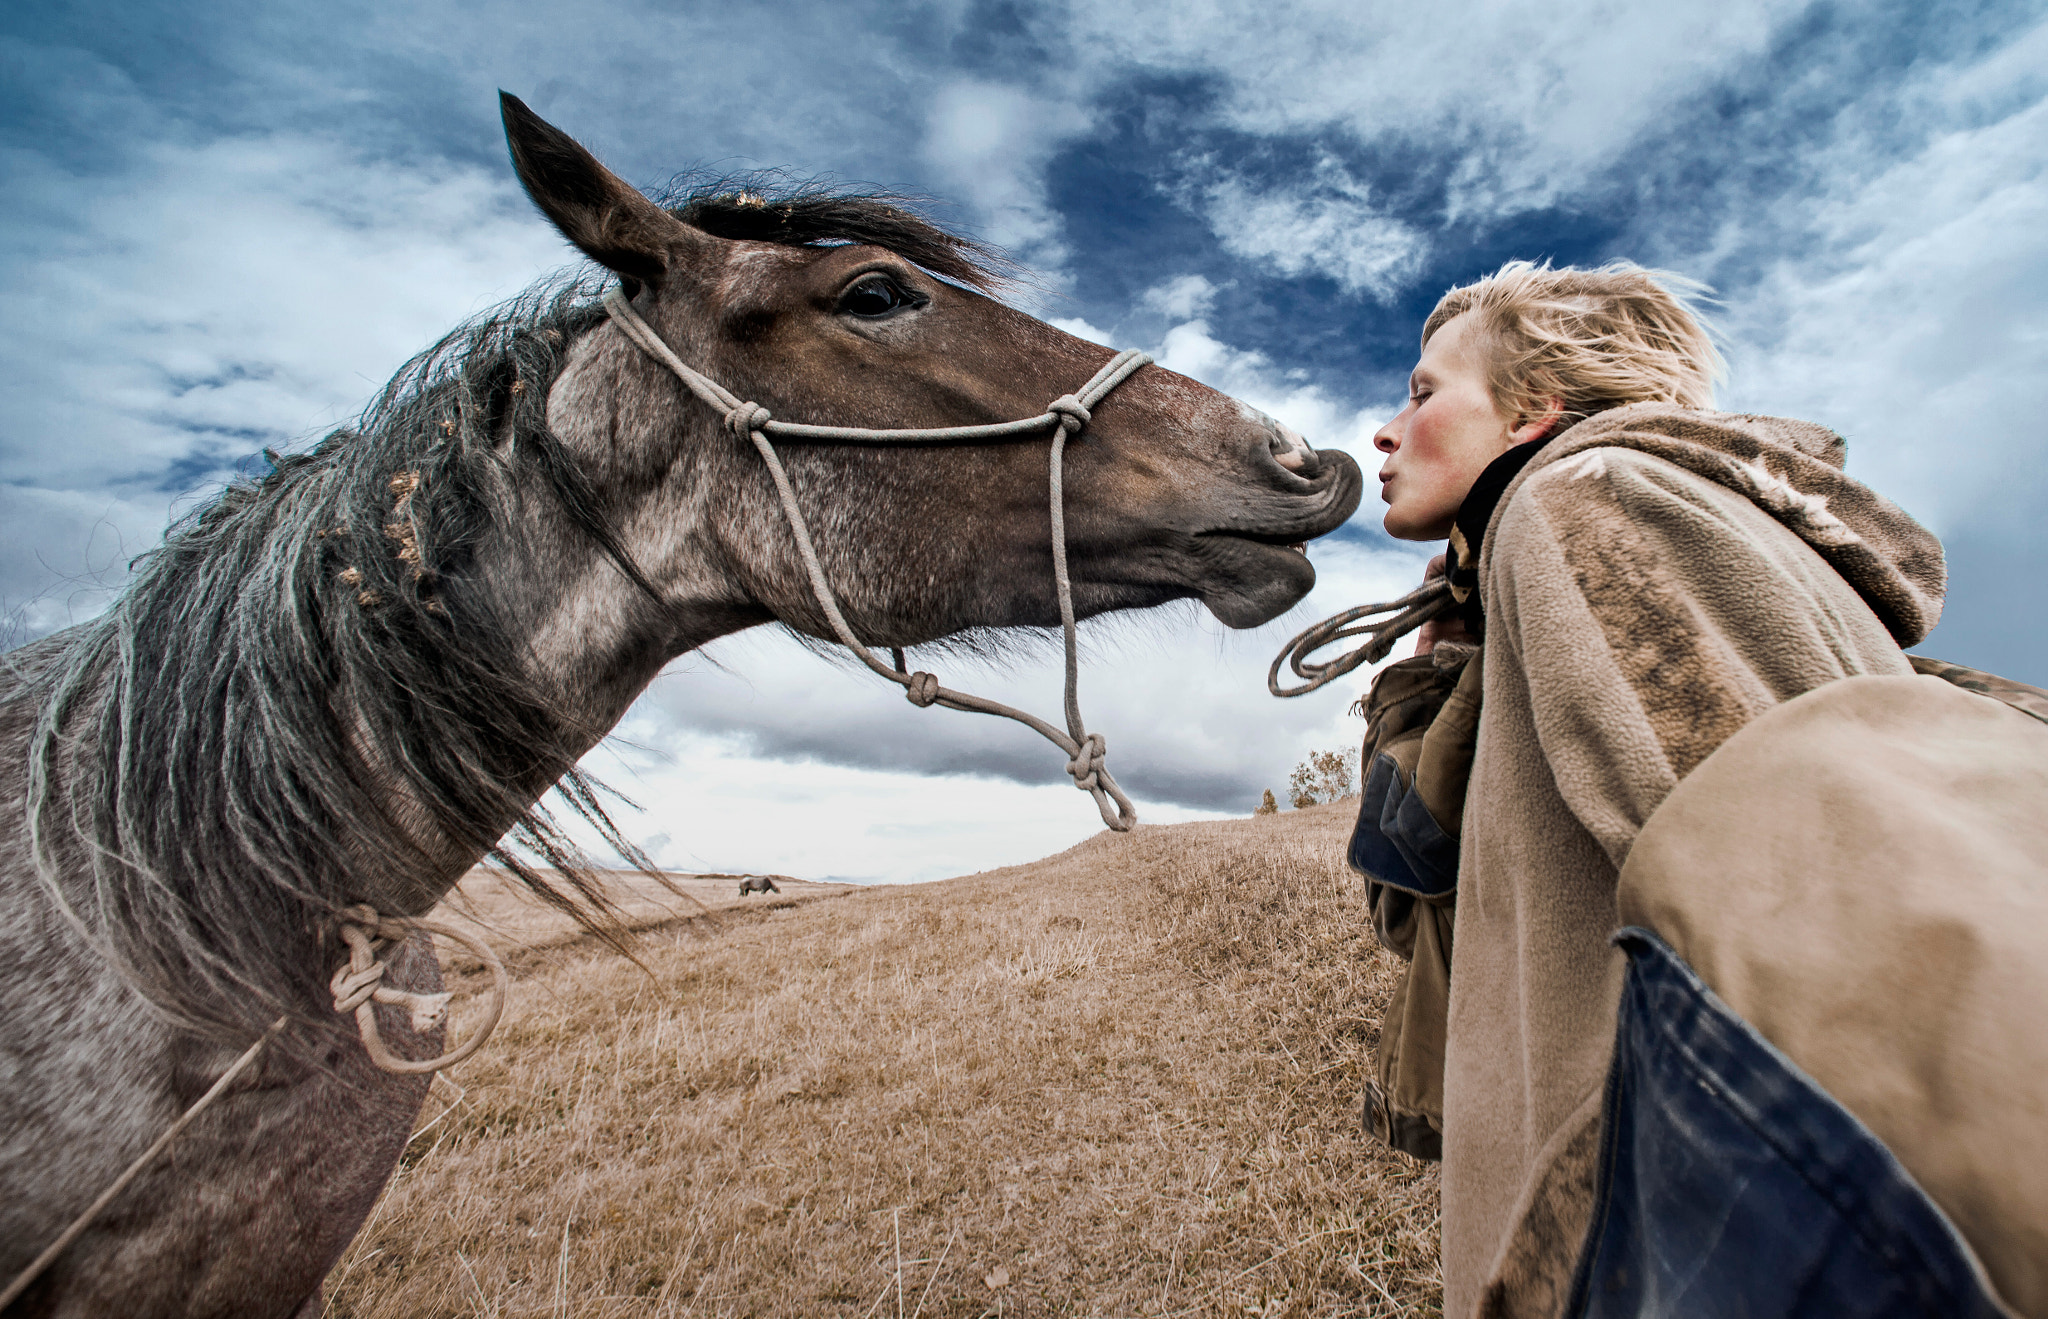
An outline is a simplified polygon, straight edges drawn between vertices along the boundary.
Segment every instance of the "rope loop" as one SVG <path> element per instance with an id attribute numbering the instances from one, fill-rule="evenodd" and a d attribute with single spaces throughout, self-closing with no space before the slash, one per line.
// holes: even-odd
<path id="1" fill-rule="evenodd" d="M 755 431 L 764 428 L 772 419 L 772 414 L 764 407 L 748 400 L 735 405 L 724 413 L 724 425 L 735 438 L 746 439 Z"/>
<path id="2" fill-rule="evenodd" d="M 1100 785 L 1106 750 L 1106 741 L 1100 733 L 1090 733 L 1081 742 L 1079 747 L 1067 765 L 1067 772 L 1074 778 L 1076 787 L 1083 790 L 1093 791 Z"/>
<path id="3" fill-rule="evenodd" d="M 1354 607 L 1316 624 L 1294 637 L 1273 661 L 1268 674 L 1269 691 L 1276 697 L 1295 697 L 1311 692 L 1361 666 L 1385 659 L 1400 638 L 1458 607 L 1446 578 L 1437 577 L 1396 600 Z M 1314 652 L 1344 639 L 1365 635 L 1367 642 L 1330 660 L 1318 662 L 1309 658 Z M 1292 687 L 1283 686 L 1280 676 L 1283 665 L 1308 682 Z M 1376 624 L 1363 621 L 1385 616 Z"/>
<path id="4" fill-rule="evenodd" d="M 1055 399 L 1047 405 L 1047 412 L 1059 418 L 1058 424 L 1071 435 L 1078 434 L 1092 419 L 1091 412 L 1076 394 L 1069 393 Z"/>
<path id="5" fill-rule="evenodd" d="M 912 704 L 920 708 L 928 708 L 938 700 L 940 687 L 937 677 L 929 672 L 919 671 L 910 675 L 906 688 L 906 698 Z"/>
<path id="6" fill-rule="evenodd" d="M 339 1014 L 353 1013 L 366 1051 L 379 1069 L 398 1074 L 421 1074 L 442 1070 L 473 1055 L 485 1042 L 503 1015 L 510 979 L 502 962 L 488 944 L 440 923 L 386 918 L 364 903 L 338 911 L 338 933 L 349 949 L 349 959 L 330 979 L 334 1010 Z M 479 957 L 494 974 L 487 1018 L 468 1040 L 438 1057 L 422 1060 L 403 1059 L 390 1051 L 379 1033 L 373 1004 L 380 1003 L 407 1008 L 414 1033 L 424 1034 L 444 1024 L 451 993 L 420 994 L 382 985 L 388 963 L 378 956 L 380 940 L 396 947 L 416 931 L 437 934 L 461 944 Z"/>

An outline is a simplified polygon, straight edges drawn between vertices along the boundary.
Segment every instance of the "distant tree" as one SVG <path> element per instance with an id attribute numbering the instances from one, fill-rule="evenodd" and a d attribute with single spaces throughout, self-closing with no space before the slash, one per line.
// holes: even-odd
<path id="1" fill-rule="evenodd" d="M 1271 789 L 1266 789 L 1263 794 L 1262 801 L 1255 809 L 1255 815 L 1268 815 L 1276 813 L 1278 809 L 1278 805 Z"/>
<path id="2" fill-rule="evenodd" d="M 1354 777 L 1350 752 L 1330 750 L 1313 752 L 1291 772 L 1289 789 L 1290 799 L 1296 808 L 1337 801 L 1354 793 Z"/>

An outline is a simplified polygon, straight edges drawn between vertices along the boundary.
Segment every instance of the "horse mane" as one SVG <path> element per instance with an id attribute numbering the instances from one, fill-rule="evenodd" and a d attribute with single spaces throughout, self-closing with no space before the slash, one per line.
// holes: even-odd
<path id="1" fill-rule="evenodd" d="M 437 898 L 421 836 L 435 831 L 490 860 L 623 950 L 623 933 L 595 871 L 540 796 L 563 763 L 557 797 L 636 868 L 653 866 L 608 817 L 596 784 L 574 768 L 575 750 L 606 731 L 571 728 L 520 675 L 524 643 L 464 581 L 483 535 L 507 520 L 528 476 L 647 594 L 654 593 L 603 516 L 585 478 L 546 424 L 547 399 L 575 340 L 605 318 L 597 298 L 610 275 L 587 267 L 549 278 L 454 330 L 403 366 L 357 420 L 300 454 L 268 453 L 270 472 L 238 482 L 173 526 L 104 615 L 8 657 L 19 684 L 0 704 L 36 703 L 27 806 L 35 868 L 43 887 L 90 943 L 154 1005 L 183 1027 L 224 1040 L 244 1040 L 284 1012 L 330 1027 L 338 1019 L 312 1011 L 339 956 L 334 915 L 355 902 L 415 915 Z M 804 186 L 768 193 L 753 175 L 740 187 L 719 179 L 668 199 L 677 217 L 719 236 L 795 245 L 880 242 L 943 278 L 986 289 L 1003 279 L 1001 258 L 906 211 L 896 198 Z"/>

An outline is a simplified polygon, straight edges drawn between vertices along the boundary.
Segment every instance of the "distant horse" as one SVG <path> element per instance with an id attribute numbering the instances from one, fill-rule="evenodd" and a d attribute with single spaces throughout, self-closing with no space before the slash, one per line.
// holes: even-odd
<path id="1" fill-rule="evenodd" d="M 739 895 L 743 898 L 751 894 L 773 892 L 779 894 L 780 890 L 770 877 L 763 875 L 743 877 L 739 885 Z"/>
<path id="2" fill-rule="evenodd" d="M 353 427 L 235 487 L 173 529 L 105 615 L 0 658 L 0 1286 L 42 1248 L 280 1016 L 290 1023 L 262 1055 L 29 1289 L 11 1315 L 317 1315 L 320 1287 L 396 1166 L 429 1080 L 376 1070 L 330 992 L 340 914 L 357 903 L 400 918 L 423 915 L 483 856 L 599 927 L 605 903 L 540 797 L 551 787 L 632 856 L 575 766 L 671 658 L 734 631 L 776 621 L 807 637 L 831 637 L 761 457 L 604 313 L 591 284 L 559 279 L 458 330 L 405 367 Z M 573 141 L 506 97 L 507 133 L 520 182 L 565 237 L 615 276 L 633 308 L 680 357 L 782 418 L 878 428 L 977 424 L 1035 415 L 1110 355 L 986 296 L 999 282 L 995 257 L 882 199 L 805 190 L 774 197 L 702 189 L 666 209 L 624 184 Z M 1357 506 L 1362 477 L 1348 457 L 1308 453 L 1261 415 L 1165 369 L 1143 368 L 1098 405 L 1067 453 L 1064 503 L 1074 606 L 1082 616 L 1194 597 L 1232 627 L 1266 622 L 1306 594 L 1314 573 L 1294 544 L 1336 528 Z M 975 629 L 1056 623 L 1044 447 L 1030 443 L 790 446 L 786 468 L 849 626 L 872 645 L 911 646 Z M 389 982 L 438 989 L 433 952 L 417 934 L 396 956 Z M 441 1043 L 378 1007 L 383 1033 L 398 1053 L 422 1058 Z"/>

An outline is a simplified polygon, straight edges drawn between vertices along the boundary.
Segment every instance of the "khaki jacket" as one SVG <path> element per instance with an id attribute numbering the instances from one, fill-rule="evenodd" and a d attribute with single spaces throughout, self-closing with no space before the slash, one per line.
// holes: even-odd
<path id="1" fill-rule="evenodd" d="M 1611 1052 L 1622 965 L 1607 936 L 1618 926 L 1617 879 L 1642 828 L 1680 781 L 1752 719 L 1844 677 L 1911 675 L 1901 647 L 1919 641 L 1937 620 L 1945 580 L 1940 544 L 1899 509 L 1842 473 L 1843 441 L 1812 424 L 1643 404 L 1598 415 L 1570 429 L 1529 461 L 1498 502 L 1479 550 L 1479 592 L 1487 618 L 1478 734 L 1462 816 L 1442 1098 L 1443 1265 L 1447 1315 L 1554 1313 L 1562 1300 L 1590 1212 L 1602 1086 Z"/>

